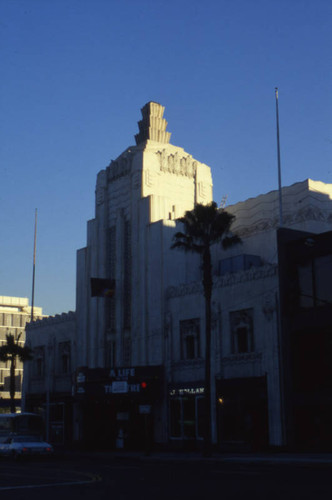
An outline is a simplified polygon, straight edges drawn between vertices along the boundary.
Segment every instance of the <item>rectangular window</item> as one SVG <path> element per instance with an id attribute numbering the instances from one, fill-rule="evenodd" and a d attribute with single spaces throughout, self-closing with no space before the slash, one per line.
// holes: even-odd
<path id="1" fill-rule="evenodd" d="M 248 331 L 247 327 L 238 327 L 236 331 L 236 337 L 237 351 L 240 352 L 249 352 L 248 337 Z"/>
<path id="2" fill-rule="evenodd" d="M 304 262 L 298 266 L 298 274 L 300 302 L 300 307 L 306 308 L 319 307 L 329 305 L 332 303 L 332 293 L 330 284 L 332 277 L 332 255 L 327 255 L 325 256 L 319 256 Z"/>
<path id="3" fill-rule="evenodd" d="M 115 280 L 116 276 L 116 226 L 114 225 L 109 228 L 107 236 L 107 274 L 110 279 Z M 116 307 L 115 296 L 109 298 L 105 298 L 106 328 L 115 333 L 116 327 Z"/>
<path id="4" fill-rule="evenodd" d="M 203 429 L 204 421 L 203 417 L 204 413 L 204 397 L 196 395 L 191 395 L 187 394 L 179 397 L 170 397 L 170 434 L 171 438 L 175 438 L 187 440 L 203 439 Z"/>
<path id="5" fill-rule="evenodd" d="M 69 374 L 71 371 L 71 345 L 70 341 L 65 341 L 67 342 L 60 342 L 58 346 L 58 365 L 59 373 L 64 374 Z"/>
<path id="6" fill-rule="evenodd" d="M 195 411 L 195 398 L 190 396 L 182 398 L 183 414 L 183 438 L 196 438 L 196 427 L 195 422 L 196 418 Z"/>
<path id="7" fill-rule="evenodd" d="M 313 272 L 312 263 L 311 261 L 299 266 L 298 271 L 299 282 L 300 296 L 300 306 L 305 308 L 308 307 L 313 307 L 314 303 L 313 283 L 312 280 Z"/>
<path id="8" fill-rule="evenodd" d="M 170 433 L 171 437 L 178 438 L 182 437 L 181 424 L 182 419 L 181 412 L 181 402 L 180 398 L 172 398 L 170 401 Z"/>
<path id="9" fill-rule="evenodd" d="M 21 374 L 17 374 L 16 376 L 15 374 L 15 387 L 16 391 L 21 392 L 22 388 L 22 378 Z"/>
<path id="10" fill-rule="evenodd" d="M 231 338 L 232 350 L 233 354 L 245 353 L 254 352 L 253 323 L 253 309 L 245 309 L 243 310 L 235 311 L 230 313 Z"/>
<path id="11" fill-rule="evenodd" d="M 123 310 L 123 314 L 124 328 L 129 329 L 131 326 L 131 275 L 132 271 L 131 258 L 131 226 L 130 221 L 125 221 L 124 228 L 124 268 L 125 270 L 123 278 L 123 289 L 124 297 Z"/>
<path id="12" fill-rule="evenodd" d="M 186 360 L 191 360 L 199 358 L 200 354 L 200 321 L 199 317 L 194 319 L 180 321 L 180 331 L 181 353 L 181 359 Z"/>
<path id="13" fill-rule="evenodd" d="M 198 396 L 197 398 L 196 396 L 196 433 L 199 438 L 203 438 L 204 434 L 204 416 L 205 412 L 204 399 L 202 396 Z"/>
<path id="14" fill-rule="evenodd" d="M 4 382 L 4 391 L 9 392 L 10 390 L 10 379 L 11 381 L 10 373 L 9 369 L 6 377 L 5 375 Z M 21 376 L 16 374 L 15 377 L 15 390 L 17 391 L 21 391 Z"/>
<path id="15" fill-rule="evenodd" d="M 5 320 L 5 326 L 12 326 L 13 316 L 12 314 L 4 314 Z"/>
<path id="16" fill-rule="evenodd" d="M 111 340 L 107 343 L 106 354 L 106 366 L 110 368 L 114 368 L 116 365 L 116 342 L 115 340 Z"/>
<path id="17" fill-rule="evenodd" d="M 129 338 L 125 338 L 123 342 L 123 362 L 124 366 L 130 366 L 131 362 L 131 339 Z"/>
<path id="18" fill-rule="evenodd" d="M 44 376 L 45 370 L 45 347 L 43 346 L 39 346 L 34 349 L 33 365 L 34 367 L 33 371 L 34 375 L 34 376 L 39 378 Z"/>
<path id="19" fill-rule="evenodd" d="M 20 324 L 20 315 L 18 314 L 13 314 L 13 325 L 14 327 L 18 327 L 22 326 Z"/>
<path id="20" fill-rule="evenodd" d="M 332 255 L 327 255 L 315 258 L 314 263 L 314 283 L 316 295 L 316 306 L 324 306 L 328 305 L 331 306 L 332 302 L 332 292 L 331 288 L 332 270 Z"/>

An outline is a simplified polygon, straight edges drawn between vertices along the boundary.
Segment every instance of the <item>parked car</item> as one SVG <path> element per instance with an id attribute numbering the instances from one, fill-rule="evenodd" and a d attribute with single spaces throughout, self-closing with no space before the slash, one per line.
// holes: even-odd
<path id="1" fill-rule="evenodd" d="M 11 436 L 6 439 L 3 443 L 0 443 L 0 455 L 9 456 L 15 458 L 19 458 L 33 456 L 51 456 L 54 452 L 52 445 L 44 441 L 40 438 L 35 436 Z"/>

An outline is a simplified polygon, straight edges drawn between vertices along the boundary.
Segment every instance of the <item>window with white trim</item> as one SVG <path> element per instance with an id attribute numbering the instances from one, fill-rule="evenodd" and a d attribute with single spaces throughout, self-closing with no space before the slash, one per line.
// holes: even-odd
<path id="1" fill-rule="evenodd" d="M 191 360 L 196 359 L 200 357 L 200 321 L 199 317 L 194 319 L 184 320 L 180 321 L 180 337 L 181 347 L 180 351 L 182 360 Z"/>
<path id="2" fill-rule="evenodd" d="M 232 354 L 248 353 L 254 351 L 253 319 L 253 309 L 245 309 L 237 311 L 230 312 L 231 342 Z"/>

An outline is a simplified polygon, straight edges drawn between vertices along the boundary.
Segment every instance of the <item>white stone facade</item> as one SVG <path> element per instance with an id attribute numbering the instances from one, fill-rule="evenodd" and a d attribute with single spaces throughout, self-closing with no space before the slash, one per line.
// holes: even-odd
<path id="1" fill-rule="evenodd" d="M 182 390 L 200 391 L 204 375 L 204 304 L 200 280 L 199 260 L 196 256 L 169 249 L 177 227 L 176 220 L 197 203 L 209 203 L 212 199 L 212 181 L 210 168 L 194 159 L 181 148 L 169 144 L 164 122 L 160 133 L 154 130 L 162 119 L 164 109 L 155 103 L 143 107 L 137 146 L 129 148 L 98 175 L 96 190 L 96 217 L 88 223 L 88 246 L 78 252 L 77 287 L 77 341 L 79 365 L 91 367 L 157 365 L 165 366 L 166 373 L 166 393 L 174 393 L 173 386 Z M 278 192 L 274 191 L 226 208 L 237 217 L 232 230 L 242 238 L 242 245 L 224 252 L 217 248 L 213 249 L 214 281 L 213 301 L 214 313 L 212 355 L 212 392 L 217 393 L 216 383 L 217 379 L 266 379 L 269 444 L 279 446 L 283 444 L 282 415 L 279 364 L 278 297 L 278 260 L 276 230 L 279 224 Z M 320 233 L 331 229 L 331 208 L 332 186 L 309 180 L 282 189 L 284 222 L 287 227 Z M 253 328 L 253 341 L 247 352 L 236 352 L 229 319 L 242 311 L 250 311 Z M 184 359 L 179 323 L 199 319 L 200 334 L 197 345 L 190 348 L 196 350 L 193 359 Z M 105 304 L 104 298 L 90 298 L 88 281 L 92 277 L 115 278 L 116 288 L 113 305 Z M 254 256 L 257 262 L 250 268 L 219 276 L 219 260 L 243 255 Z M 166 397 L 158 423 L 157 440 L 166 441 L 170 438 L 169 408 Z M 213 441 L 218 439 L 217 421 L 213 421 Z M 106 314 L 114 314 L 111 323 L 107 325 Z M 218 411 L 214 402 L 213 415 Z M 153 119 L 158 114 L 157 125 Z"/>
<path id="2" fill-rule="evenodd" d="M 98 174 L 96 190 L 96 217 L 88 223 L 87 247 L 78 252 L 77 267 L 77 318 L 79 335 L 77 339 L 79 364 L 91 367 L 103 367 L 110 359 L 118 365 L 133 365 L 162 364 L 162 339 L 164 296 L 165 288 L 176 279 L 178 283 L 187 279 L 191 266 L 184 256 L 170 254 L 169 249 L 176 224 L 175 219 L 183 215 L 185 211 L 192 209 L 195 203 L 212 201 L 212 181 L 210 168 L 194 159 L 182 149 L 168 143 L 169 136 L 162 129 L 159 135 L 155 128 L 159 126 L 163 108 L 156 103 L 149 103 L 143 108 L 142 133 L 135 138 L 140 141 L 136 146 L 129 148 L 106 168 Z M 104 299 L 90 298 L 90 277 L 115 278 L 116 288 L 114 303 L 110 305 L 111 324 L 106 324 Z M 150 137 L 163 137 L 163 142 L 157 142 Z M 116 353 L 108 354 L 114 348 Z"/>
<path id="3" fill-rule="evenodd" d="M 225 251 L 215 246 L 213 253 L 214 279 L 213 297 L 212 366 L 212 394 L 218 394 L 216 383 L 218 379 L 223 380 L 266 378 L 268 426 L 268 445 L 281 446 L 285 444 L 284 438 L 282 400 L 280 374 L 280 321 L 278 317 L 279 304 L 278 257 L 276 231 L 279 225 L 278 191 L 274 191 L 225 208 L 237 217 L 231 229 L 242 238 L 242 244 Z M 168 287 L 167 292 L 167 323 L 173 327 L 168 329 L 166 355 L 167 376 L 171 384 L 185 387 L 190 382 L 196 381 L 198 387 L 204 379 L 204 301 L 200 281 Z M 284 222 L 287 228 L 317 233 L 332 230 L 332 186 L 310 180 L 311 179 L 283 188 Z M 191 360 L 182 360 L 180 322 L 192 318 L 200 318 L 200 355 Z M 232 315 L 251 310 L 253 327 L 251 345 L 242 348 L 242 352 L 236 352 L 231 321 Z M 252 261 L 251 268 L 234 270 L 220 276 L 220 259 L 239 259 L 241 255 L 260 257 Z M 214 442 L 218 439 L 217 423 L 214 419 L 212 431 Z M 218 414 L 218 396 L 213 401 L 213 416 Z"/>

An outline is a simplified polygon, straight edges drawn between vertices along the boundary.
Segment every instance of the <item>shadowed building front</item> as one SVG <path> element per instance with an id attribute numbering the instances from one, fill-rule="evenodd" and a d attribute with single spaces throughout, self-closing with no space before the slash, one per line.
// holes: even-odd
<path id="1" fill-rule="evenodd" d="M 198 448 L 202 445 L 204 413 L 205 308 L 199 255 L 171 251 L 174 234 L 183 229 L 178 219 L 198 203 L 207 204 L 212 201 L 212 180 L 210 168 L 194 158 L 182 148 L 172 145 L 161 105 L 152 101 L 144 106 L 135 145 L 129 147 L 97 175 L 95 206 L 95 217 L 87 223 L 87 245 L 77 252 L 76 316 L 62 316 L 62 321 L 40 321 L 26 331 L 35 353 L 51 353 L 48 344 L 49 334 L 57 350 L 52 362 L 39 380 L 29 377 L 27 399 L 38 407 L 38 398 L 51 414 L 52 402 L 66 402 L 67 413 L 71 419 L 68 435 L 73 443 L 94 447 L 149 447 L 153 444 L 181 448 Z M 327 366 L 316 371 L 316 382 L 327 372 L 328 380 L 321 391 L 310 393 L 310 406 L 305 400 L 309 392 L 299 382 L 298 376 L 310 362 L 305 363 L 307 345 L 316 344 L 311 351 L 317 367 L 318 354 L 329 342 L 330 314 L 317 303 L 310 312 L 300 309 L 291 317 L 285 308 L 288 286 L 288 255 L 292 257 L 294 272 L 297 248 L 278 243 L 279 223 L 279 192 L 273 191 L 226 207 L 236 218 L 231 230 L 242 239 L 242 244 L 224 251 L 219 244 L 211 247 L 213 280 L 211 326 L 211 431 L 213 444 L 221 449 L 239 448 L 258 449 L 290 445 L 297 428 L 297 446 L 307 435 L 316 440 L 314 427 L 326 435 L 329 426 L 317 420 L 317 410 L 321 404 L 330 412 L 328 399 L 330 376 Z M 331 231 L 332 185 L 308 179 L 282 189 L 284 227 L 291 231 L 318 234 Z M 53 371 L 61 359 L 60 344 L 71 348 L 70 391 L 67 373 Z M 304 321 L 305 316 L 313 312 L 319 316 L 319 331 L 316 336 L 312 319 L 305 331 L 291 323 Z M 317 240 L 317 248 L 325 242 L 323 234 Z M 308 423 L 300 428 L 301 414 Z"/>
<path id="2" fill-rule="evenodd" d="M 166 286 L 199 277 L 199 270 L 192 260 L 169 252 L 176 224 L 175 220 L 194 207 L 195 203 L 209 203 L 212 199 L 212 181 L 210 168 L 196 160 L 181 148 L 170 144 L 170 133 L 166 131 L 167 124 L 163 116 L 164 108 L 158 103 L 150 102 L 143 107 L 135 146 L 128 148 L 97 175 L 95 218 L 88 222 L 87 246 L 77 252 L 77 337 L 78 367 L 87 368 L 91 377 L 91 370 L 119 367 L 129 367 L 135 370 L 154 367 L 157 374 L 164 363 L 165 350 L 164 335 L 165 304 L 164 299 Z M 103 384 L 112 388 L 95 400 L 96 407 L 105 402 L 101 413 L 108 412 L 113 424 L 118 428 L 116 435 L 124 425 L 123 418 L 128 419 L 127 429 L 138 417 L 142 403 L 142 389 L 134 394 L 125 389 L 127 381 L 124 377 L 117 377 L 124 383 L 121 397 L 112 390 L 115 380 L 109 381 L 106 377 Z M 165 400 L 158 398 L 151 402 L 158 441 L 167 441 L 167 426 L 165 422 Z M 111 280 L 115 285 L 113 297 L 91 296 L 91 279 Z M 163 393 L 165 380 L 159 376 L 159 393 Z M 86 413 L 81 411 L 84 401 L 78 403 L 78 413 L 82 419 Z M 79 429 L 90 427 L 81 422 Z"/>

